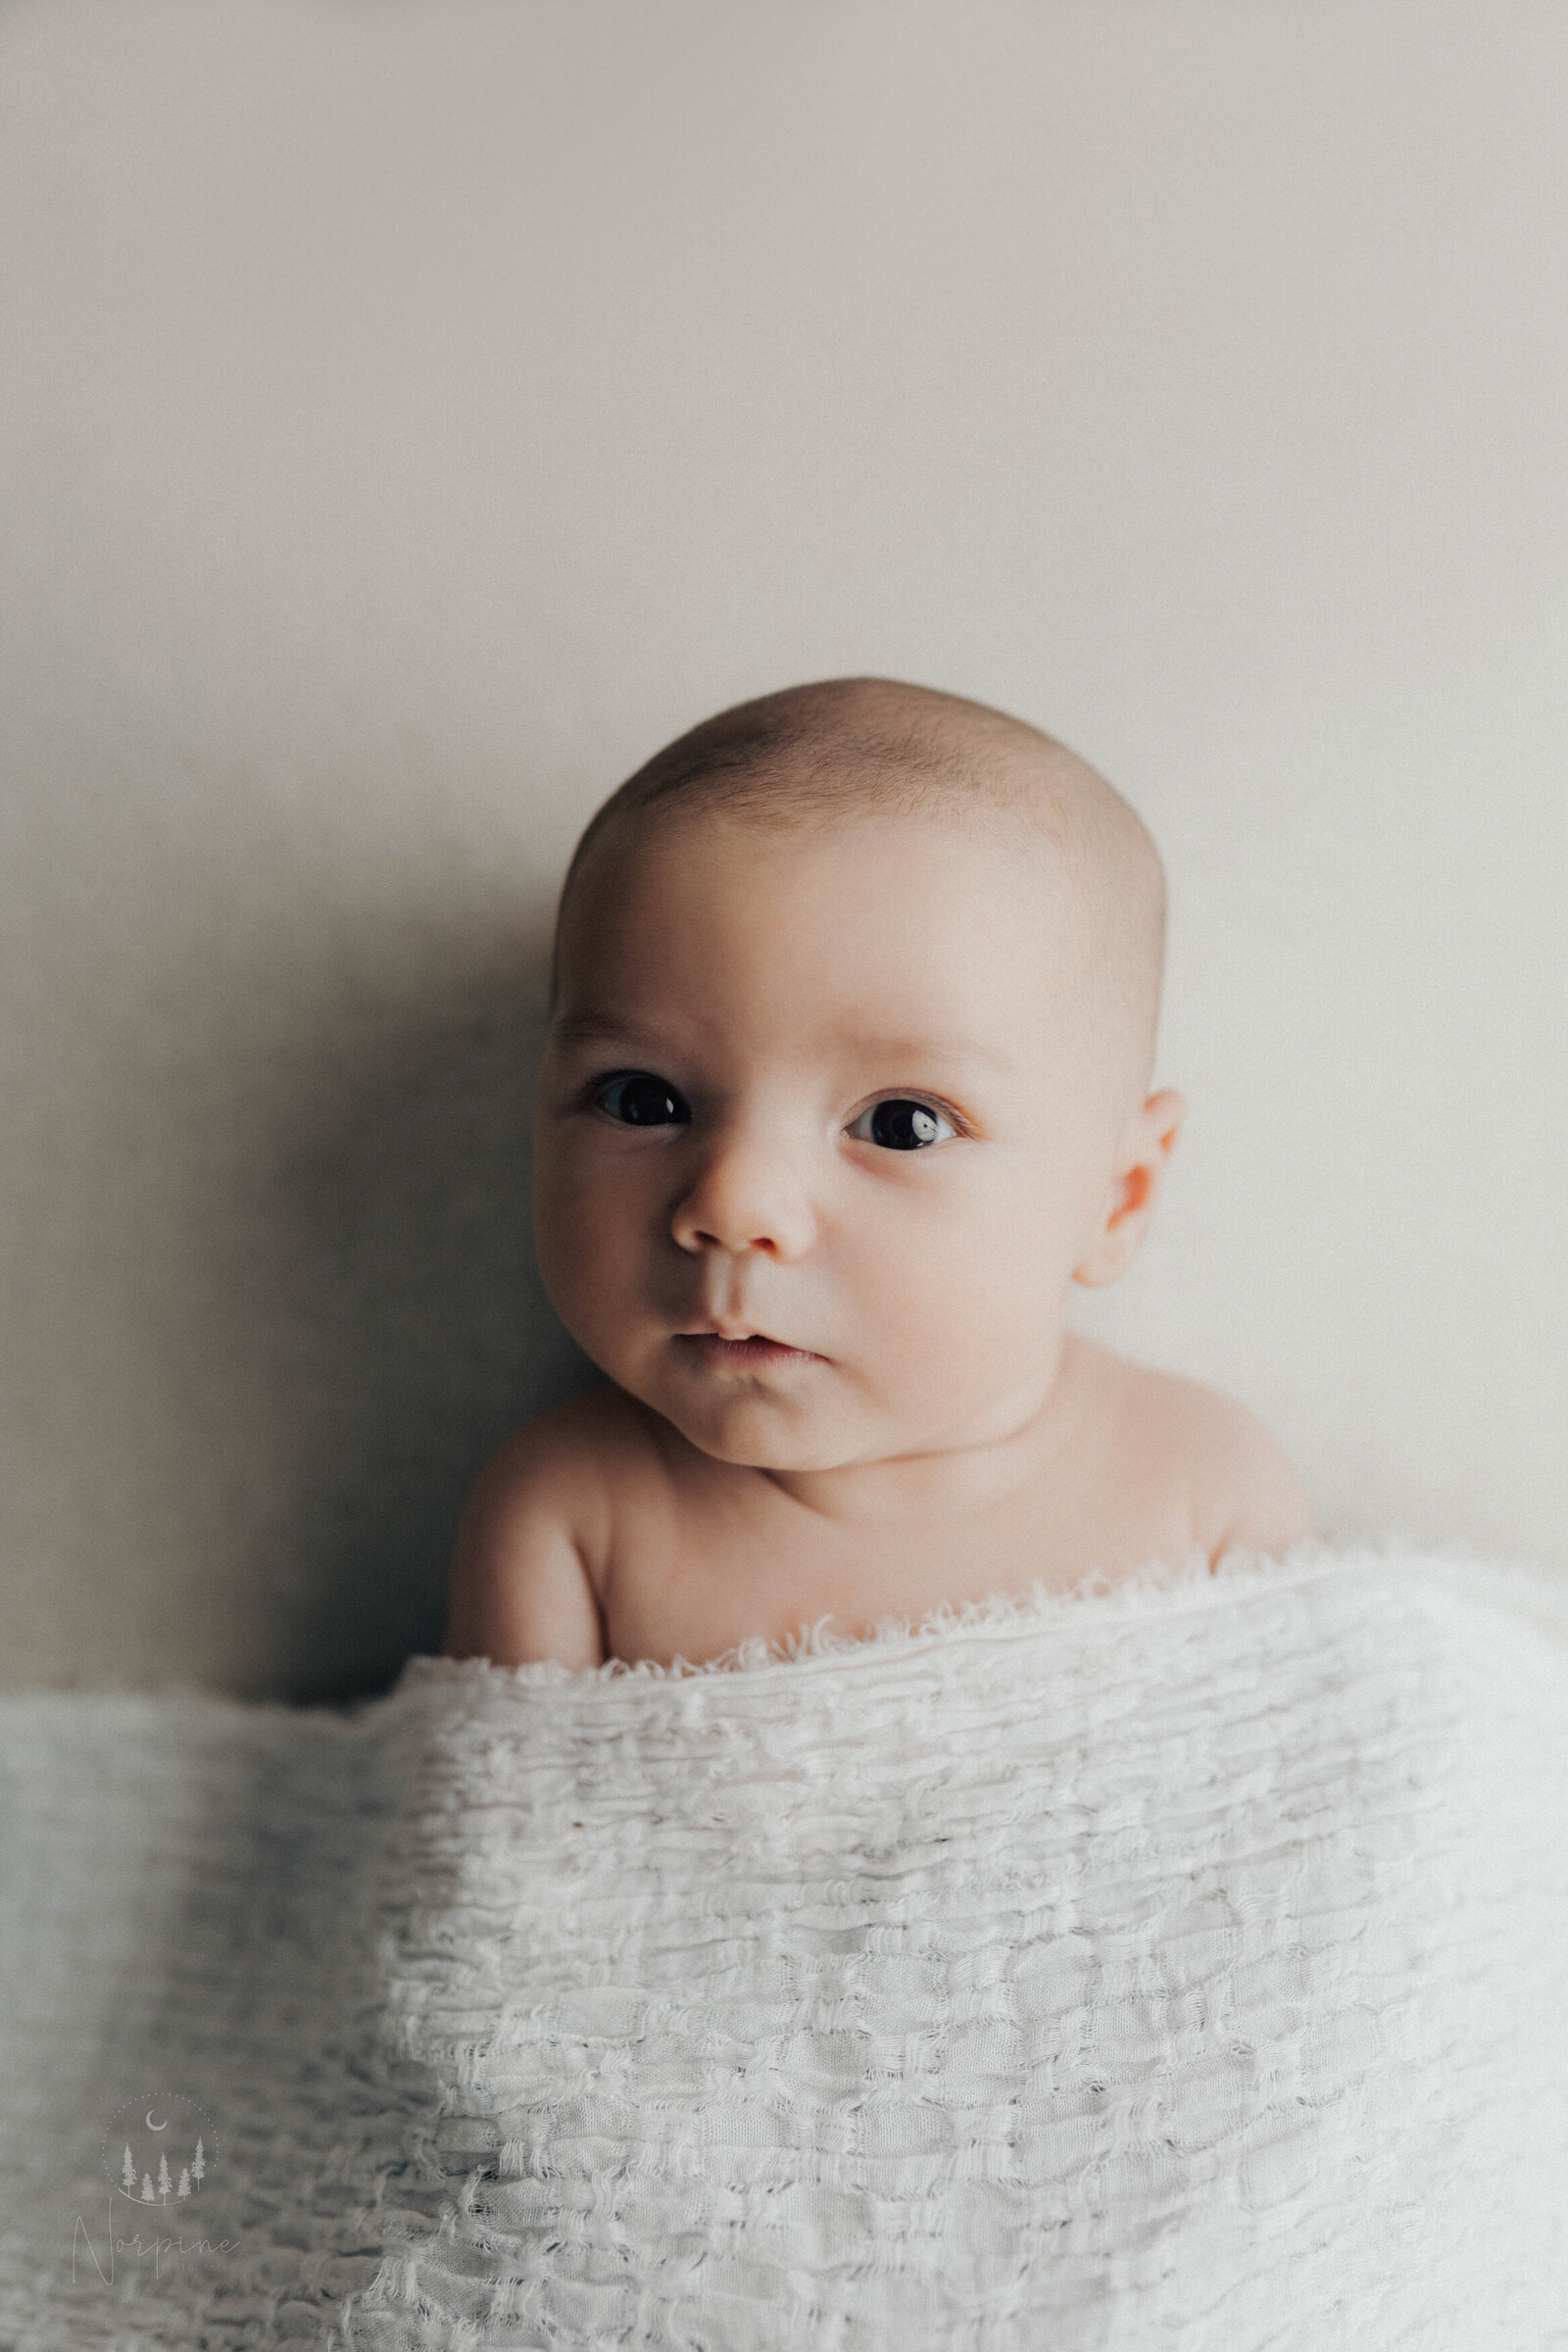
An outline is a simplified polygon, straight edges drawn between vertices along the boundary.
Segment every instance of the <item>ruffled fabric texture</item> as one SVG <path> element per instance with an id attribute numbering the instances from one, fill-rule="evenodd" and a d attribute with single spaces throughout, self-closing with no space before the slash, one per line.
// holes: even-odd
<path id="1" fill-rule="evenodd" d="M 310 2344 L 357 2352 L 424 2347 L 833 2347 L 835 2352 L 1328 2352 L 1568 2345 L 1568 1579 L 1454 1555 L 1312 1544 L 1280 1564 L 1236 1557 L 885 1624 L 864 1643 L 813 1636 L 700 1667 L 568 1669 L 414 1658 L 392 1693 L 347 1715 L 193 1698 L 23 1693 L 0 1702 L 10 1861 L 5 1918 L 7 2168 L 0 2181 L 0 2339 L 19 2348 Z M 208 2251 L 85 2266 L 77 2208 L 100 2240 L 116 2195 L 100 2144 L 118 2099 L 145 2084 L 199 2103 L 217 2130 L 199 2223 Z"/>

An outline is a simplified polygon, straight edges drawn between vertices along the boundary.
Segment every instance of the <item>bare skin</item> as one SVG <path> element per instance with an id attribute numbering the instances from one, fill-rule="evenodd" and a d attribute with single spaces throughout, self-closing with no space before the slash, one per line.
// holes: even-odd
<path id="1" fill-rule="evenodd" d="M 785 833 L 718 816 L 673 818 L 603 863 L 563 933 L 560 1000 L 539 1074 L 535 1227 L 542 1277 L 562 1320 L 613 1385 L 542 1415 L 502 1447 L 469 1501 L 454 1566 L 446 1653 L 592 1667 L 608 1657 L 704 1663 L 755 1635 L 777 1642 L 826 1618 L 833 1632 L 862 1638 L 876 1618 L 1144 1566 L 1242 1545 L 1276 1555 L 1312 1530 L 1305 1493 L 1274 1440 L 1247 1410 L 1205 1387 L 1131 1363 L 1066 1329 L 1070 1291 L 1118 1279 L 1142 1245 L 1185 1110 L 1179 1094 L 1144 1094 L 1113 1034 L 1084 1012 L 1071 877 L 1007 821 L 880 815 Z"/>

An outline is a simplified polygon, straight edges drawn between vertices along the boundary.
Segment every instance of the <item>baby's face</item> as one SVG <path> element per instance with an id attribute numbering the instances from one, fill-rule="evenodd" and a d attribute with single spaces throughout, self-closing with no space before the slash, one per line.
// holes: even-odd
<path id="1" fill-rule="evenodd" d="M 559 1002 L 540 1073 L 536 1129 L 536 1233 L 543 1279 L 563 1322 L 596 1364 L 714 1458 L 775 1470 L 822 1469 L 1002 1440 L 1042 1403 L 1055 1371 L 1066 1290 L 1102 1226 L 1128 1102 L 1077 1004 L 1072 889 L 1048 853 L 1005 821 L 870 817 L 788 835 L 728 818 L 677 816 L 590 870 L 563 927 Z"/>

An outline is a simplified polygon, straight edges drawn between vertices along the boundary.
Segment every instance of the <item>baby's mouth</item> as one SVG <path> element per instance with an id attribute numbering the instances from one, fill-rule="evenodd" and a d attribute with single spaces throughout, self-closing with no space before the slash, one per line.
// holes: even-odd
<path id="1" fill-rule="evenodd" d="M 712 1331 L 675 1334 L 677 1344 L 698 1360 L 709 1364 L 758 1367 L 763 1364 L 824 1360 L 810 1351 L 792 1348 L 757 1333 L 742 1339 L 727 1339 Z"/>

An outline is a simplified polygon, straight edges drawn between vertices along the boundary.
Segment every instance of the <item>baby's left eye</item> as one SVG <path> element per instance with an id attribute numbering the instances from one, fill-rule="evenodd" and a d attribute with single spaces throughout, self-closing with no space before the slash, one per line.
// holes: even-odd
<path id="1" fill-rule="evenodd" d="M 910 1099 L 886 1099 L 860 1114 L 847 1131 L 858 1140 L 870 1141 L 893 1151 L 915 1151 L 956 1134 L 956 1130 L 941 1113 L 924 1103 Z"/>

